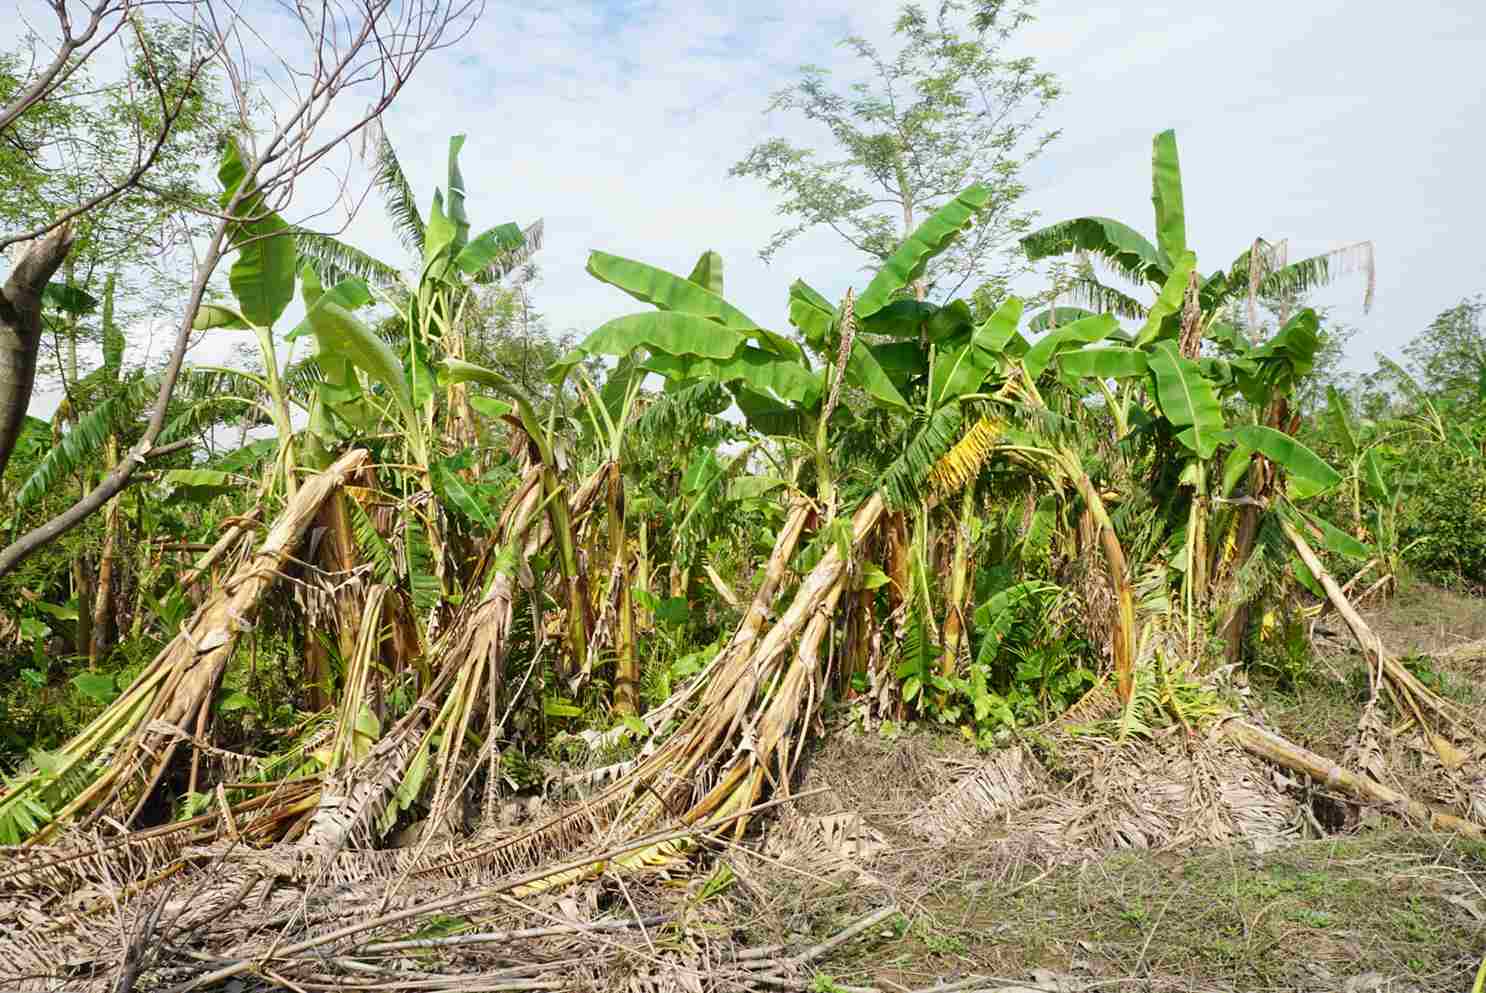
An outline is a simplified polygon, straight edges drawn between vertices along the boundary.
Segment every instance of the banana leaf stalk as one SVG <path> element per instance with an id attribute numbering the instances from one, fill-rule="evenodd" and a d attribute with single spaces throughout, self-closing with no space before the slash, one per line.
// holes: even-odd
<path id="1" fill-rule="evenodd" d="M 256 552 L 208 601 L 119 697 L 44 764 L 20 775 L 0 796 L 0 828 L 32 845 L 43 842 L 65 823 L 82 815 L 86 824 L 109 812 L 131 822 L 166 772 L 181 742 L 177 736 L 158 754 L 159 736 L 153 729 L 158 722 L 177 728 L 199 727 L 242 632 L 252 628 L 260 604 L 303 537 L 321 504 L 369 460 L 366 450 L 355 449 L 342 456 L 331 468 L 308 481 L 291 500 Z M 130 797 L 137 801 L 131 811 L 120 806 Z"/>
<path id="2" fill-rule="evenodd" d="M 766 635 L 759 637 L 772 600 L 761 595 L 777 583 L 808 514 L 798 505 L 776 544 L 763 588 L 705 679 L 699 702 L 677 732 L 610 786 L 579 805 L 516 836 L 474 850 L 458 861 L 478 861 L 504 868 L 536 864 L 555 851 L 567 850 L 589 838 L 597 826 L 615 837 L 641 837 L 664 820 L 696 825 L 716 811 L 743 811 L 766 784 L 785 791 L 801 742 L 790 737 L 819 703 L 819 649 L 845 585 L 848 562 L 839 543 L 832 543 L 798 588 L 789 605 Z M 858 548 L 881 518 L 886 502 L 879 492 L 863 503 L 853 515 L 850 548 Z M 685 845 L 666 841 L 607 864 L 623 867 L 668 863 L 681 855 Z M 553 888 L 603 869 L 603 863 L 566 869 L 528 887 L 532 890 Z"/>
<path id="3" fill-rule="evenodd" d="M 965 608 L 969 595 L 973 565 L 970 553 L 970 532 L 975 510 L 974 484 L 972 480 L 963 491 L 959 519 L 956 526 L 953 555 L 950 572 L 950 588 L 944 628 L 944 643 L 940 669 L 940 675 L 947 679 L 954 675 L 965 644 Z"/>
<path id="4" fill-rule="evenodd" d="M 1486 744 L 1478 719 L 1472 714 L 1440 696 L 1421 682 L 1394 656 L 1387 651 L 1382 641 L 1356 610 L 1299 530 L 1284 515 L 1279 520 L 1284 532 L 1303 562 L 1325 591 L 1329 601 L 1348 625 L 1368 662 L 1375 681 L 1380 681 L 1392 691 L 1402 711 L 1418 722 L 1418 729 L 1435 751 L 1445 769 L 1454 772 L 1469 762 L 1478 767 L 1486 762 Z M 1442 722 L 1467 747 L 1463 750 L 1437 730 Z M 1486 797 L 1473 797 L 1475 804 L 1486 805 Z"/>
<path id="5" fill-rule="evenodd" d="M 519 579 L 527 561 L 552 542 L 552 515 L 544 513 L 546 466 L 534 465 L 502 511 L 486 594 L 457 616 L 434 651 L 440 662 L 438 674 L 410 712 L 360 759 L 328 777 L 301 843 L 308 848 L 334 852 L 350 843 L 369 843 L 387 832 L 400 814 L 422 795 L 432 773 L 431 823 L 449 824 L 455 808 L 454 784 L 482 689 L 492 701 L 500 692 Z M 595 500 L 608 473 L 604 469 L 588 478 L 564 508 L 568 520 L 584 515 Z M 486 727 L 487 737 L 499 729 Z"/>

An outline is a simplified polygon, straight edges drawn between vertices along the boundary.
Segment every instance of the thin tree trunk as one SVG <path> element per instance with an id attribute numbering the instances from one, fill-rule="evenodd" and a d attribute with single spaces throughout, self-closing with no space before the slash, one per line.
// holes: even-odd
<path id="1" fill-rule="evenodd" d="M 4 472 L 22 429 L 33 391 L 41 332 L 42 292 L 72 247 L 72 226 L 63 224 L 32 244 L 14 265 L 0 292 L 0 475 Z"/>
<path id="2" fill-rule="evenodd" d="M 638 686 L 640 677 L 634 642 L 634 624 L 629 557 L 626 544 L 623 481 L 619 462 L 610 463 L 607 505 L 610 549 L 615 559 L 614 578 L 620 584 L 617 600 L 616 666 L 614 692 L 614 712 L 621 716 L 634 716 L 639 714 Z"/>

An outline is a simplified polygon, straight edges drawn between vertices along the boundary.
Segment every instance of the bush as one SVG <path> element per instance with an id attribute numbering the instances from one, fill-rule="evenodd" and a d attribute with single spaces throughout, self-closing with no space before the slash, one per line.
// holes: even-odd
<path id="1" fill-rule="evenodd" d="M 1417 475 L 1402 508 L 1400 534 L 1410 564 L 1438 579 L 1463 582 L 1476 589 L 1486 588 L 1486 465 L 1461 458 L 1457 451 L 1440 448 L 1429 450 L 1417 467 Z"/>

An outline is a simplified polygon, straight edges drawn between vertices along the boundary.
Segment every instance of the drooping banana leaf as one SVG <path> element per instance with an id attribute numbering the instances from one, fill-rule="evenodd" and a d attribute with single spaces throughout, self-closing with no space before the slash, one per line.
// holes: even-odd
<path id="1" fill-rule="evenodd" d="M 1155 382 L 1157 399 L 1163 414 L 1173 426 L 1186 429 L 1177 433 L 1177 439 L 1203 459 L 1211 458 L 1225 434 L 1222 410 L 1213 386 L 1202 374 L 1198 364 L 1182 356 L 1175 342 L 1162 341 L 1157 343 L 1148 360 L 1149 367 Z M 1239 438 L 1242 442 L 1256 448 L 1247 438 Z"/>
<path id="2" fill-rule="evenodd" d="M 487 230 L 466 244 L 455 257 L 455 264 L 462 273 L 472 277 L 484 272 L 499 258 L 522 248 L 526 241 L 524 234 L 515 223 L 507 222 Z"/>
<path id="3" fill-rule="evenodd" d="M 859 319 L 860 326 L 863 331 L 873 334 L 917 340 L 926 333 L 926 323 L 941 309 L 936 304 L 910 299 L 899 299 L 886 304 L 869 317 Z"/>
<path id="4" fill-rule="evenodd" d="M 1094 315 L 1049 332 L 1033 344 L 1021 359 L 1029 377 L 1036 380 L 1060 351 L 1099 341 L 1109 336 L 1119 325 L 1113 315 Z"/>
<path id="5" fill-rule="evenodd" d="M 1284 469 L 1292 481 L 1292 497 L 1300 499 L 1320 493 L 1340 483 L 1342 476 L 1314 452 L 1297 439 L 1273 428 L 1261 425 L 1239 425 L 1230 430 L 1227 435 L 1237 443 L 1262 454 L 1272 462 Z"/>
<path id="6" fill-rule="evenodd" d="M 826 341 L 837 316 L 836 308 L 825 298 L 802 280 L 796 280 L 791 286 L 789 292 L 789 320 L 812 346 L 821 347 Z"/>
<path id="7" fill-rule="evenodd" d="M 253 325 L 270 328 L 292 300 L 297 262 L 297 249 L 289 227 L 278 214 L 267 209 L 263 196 L 256 188 L 248 187 L 231 214 L 234 218 L 227 228 L 229 243 L 239 251 L 229 271 L 229 284 L 243 316 Z M 228 138 L 217 174 L 224 190 L 219 200 L 226 209 L 246 181 L 247 171 L 236 138 Z"/>
<path id="8" fill-rule="evenodd" d="M 732 329 L 706 317 L 691 313 L 662 311 L 629 315 L 611 320 L 594 331 L 575 349 L 557 361 L 548 371 L 548 379 L 555 384 L 562 381 L 572 367 L 591 355 L 625 356 L 641 348 L 666 356 L 689 356 L 717 360 L 730 358 L 748 342 L 747 330 Z"/>
<path id="9" fill-rule="evenodd" d="M 822 387 L 821 376 L 796 363 L 781 360 L 776 356 L 750 345 L 743 345 L 732 355 L 725 358 L 708 358 L 685 354 L 653 354 L 641 367 L 674 380 L 711 380 L 724 384 L 740 382 L 757 393 L 810 407 L 819 399 Z"/>
<path id="10" fill-rule="evenodd" d="M 1102 217 L 1083 217 L 1060 222 L 1030 233 L 1021 239 L 1020 243 L 1028 259 L 1033 261 L 1066 255 L 1081 250 L 1098 255 L 1113 268 L 1136 283 L 1165 282 L 1167 273 L 1156 248 L 1141 234 L 1119 221 Z"/>
<path id="11" fill-rule="evenodd" d="M 1333 431 L 1341 443 L 1345 452 L 1350 456 L 1355 456 L 1359 450 L 1359 444 L 1344 400 L 1333 385 L 1327 385 L 1327 415 Z"/>
<path id="12" fill-rule="evenodd" d="M 856 314 L 859 320 L 868 318 L 890 302 L 894 295 L 921 277 L 928 263 L 947 248 L 961 232 L 990 201 L 992 192 L 986 185 L 975 184 L 941 207 L 915 229 L 885 262 L 856 303 Z"/>
<path id="13" fill-rule="evenodd" d="M 209 330 L 216 329 L 245 330 L 251 328 L 246 319 L 239 313 L 231 308 L 221 305 L 203 303 L 198 309 L 192 325 L 194 330 Z"/>
<path id="14" fill-rule="evenodd" d="M 1141 350 L 1123 346 L 1097 346 L 1062 352 L 1057 357 L 1060 370 L 1075 377 L 1089 377 L 1101 379 L 1120 379 L 1144 375 L 1148 369 L 1147 354 Z"/>
<path id="15" fill-rule="evenodd" d="M 1225 457 L 1222 474 L 1220 496 L 1230 498 L 1239 482 L 1248 472 L 1254 454 L 1253 449 L 1238 443 Z"/>
<path id="16" fill-rule="evenodd" d="M 1392 488 L 1388 483 L 1384 474 L 1380 458 L 1376 449 L 1369 449 L 1362 457 L 1363 478 L 1367 486 L 1369 494 L 1372 498 L 1381 502 L 1392 502 Z"/>
<path id="17" fill-rule="evenodd" d="M 1278 332 L 1267 341 L 1249 351 L 1246 358 L 1260 365 L 1258 379 L 1263 383 L 1286 390 L 1299 378 L 1310 372 L 1320 346 L 1319 320 L 1313 309 L 1305 308 L 1293 315 Z"/>
<path id="18" fill-rule="evenodd" d="M 82 316 L 90 313 L 98 306 L 98 300 L 80 288 L 67 283 L 54 281 L 46 283 L 42 292 L 42 300 L 44 304 L 68 314 Z"/>
<path id="19" fill-rule="evenodd" d="M 734 401 L 751 429 L 761 434 L 775 436 L 804 437 L 807 421 L 799 407 L 781 402 L 771 397 L 754 392 L 735 382 L 728 387 Z"/>
<path id="20" fill-rule="evenodd" d="M 751 330 L 759 326 L 751 318 L 717 294 L 697 283 L 648 264 L 594 250 L 589 256 L 586 268 L 589 274 L 660 310 L 701 317 L 733 330 Z"/>
<path id="21" fill-rule="evenodd" d="M 305 320 L 317 341 L 317 356 L 326 372 L 328 381 L 334 382 L 332 371 L 340 372 L 339 362 L 347 362 L 362 370 L 374 381 L 389 391 L 405 417 L 411 420 L 415 417 L 413 399 L 400 361 L 387 343 L 363 324 L 331 294 L 327 293 L 308 309 Z"/>
<path id="22" fill-rule="evenodd" d="M 1319 516 L 1295 507 L 1301 516 L 1313 526 L 1312 530 L 1320 533 L 1322 546 L 1329 552 L 1356 560 L 1364 560 L 1375 554 L 1372 548 Z"/>
<path id="23" fill-rule="evenodd" d="M 1027 331 L 1038 333 L 1053 328 L 1060 327 L 1086 317 L 1095 316 L 1095 312 L 1081 307 L 1059 306 L 1042 310 L 1031 318 L 1027 323 Z"/>
<path id="24" fill-rule="evenodd" d="M 1010 297 L 958 348 L 947 348 L 936 358 L 933 374 L 933 404 L 937 407 L 977 390 L 992 370 L 999 366 L 1005 345 L 1015 331 L 1022 315 L 1023 303 L 1018 297 Z"/>
<path id="25" fill-rule="evenodd" d="M 883 368 L 872 350 L 865 341 L 858 339 L 853 342 L 846 369 L 846 379 L 849 384 L 862 389 L 879 402 L 895 409 L 905 411 L 909 409 L 909 405 L 895 385 L 891 377 Z"/>
<path id="26" fill-rule="evenodd" d="M 173 469 L 165 472 L 161 480 L 168 493 L 194 500 L 207 499 L 242 488 L 244 484 L 243 478 L 226 471 L 207 469 Z"/>

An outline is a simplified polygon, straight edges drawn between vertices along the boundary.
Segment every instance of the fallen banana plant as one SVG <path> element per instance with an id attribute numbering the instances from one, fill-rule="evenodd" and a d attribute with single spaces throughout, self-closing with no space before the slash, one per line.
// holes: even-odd
<path id="1" fill-rule="evenodd" d="M 206 602 L 124 692 L 74 738 L 52 754 L 37 753 L 0 796 L 0 842 L 40 844 L 71 820 L 85 827 L 107 814 L 119 819 L 125 828 L 136 821 L 175 757 L 182 739 L 204 744 L 214 696 L 241 634 L 252 629 L 258 609 L 324 501 L 369 460 L 366 450 L 354 449 L 302 486 L 287 505 L 256 551 Z M 180 729 L 183 735 L 165 739 L 153 729 L 157 724 Z"/>

